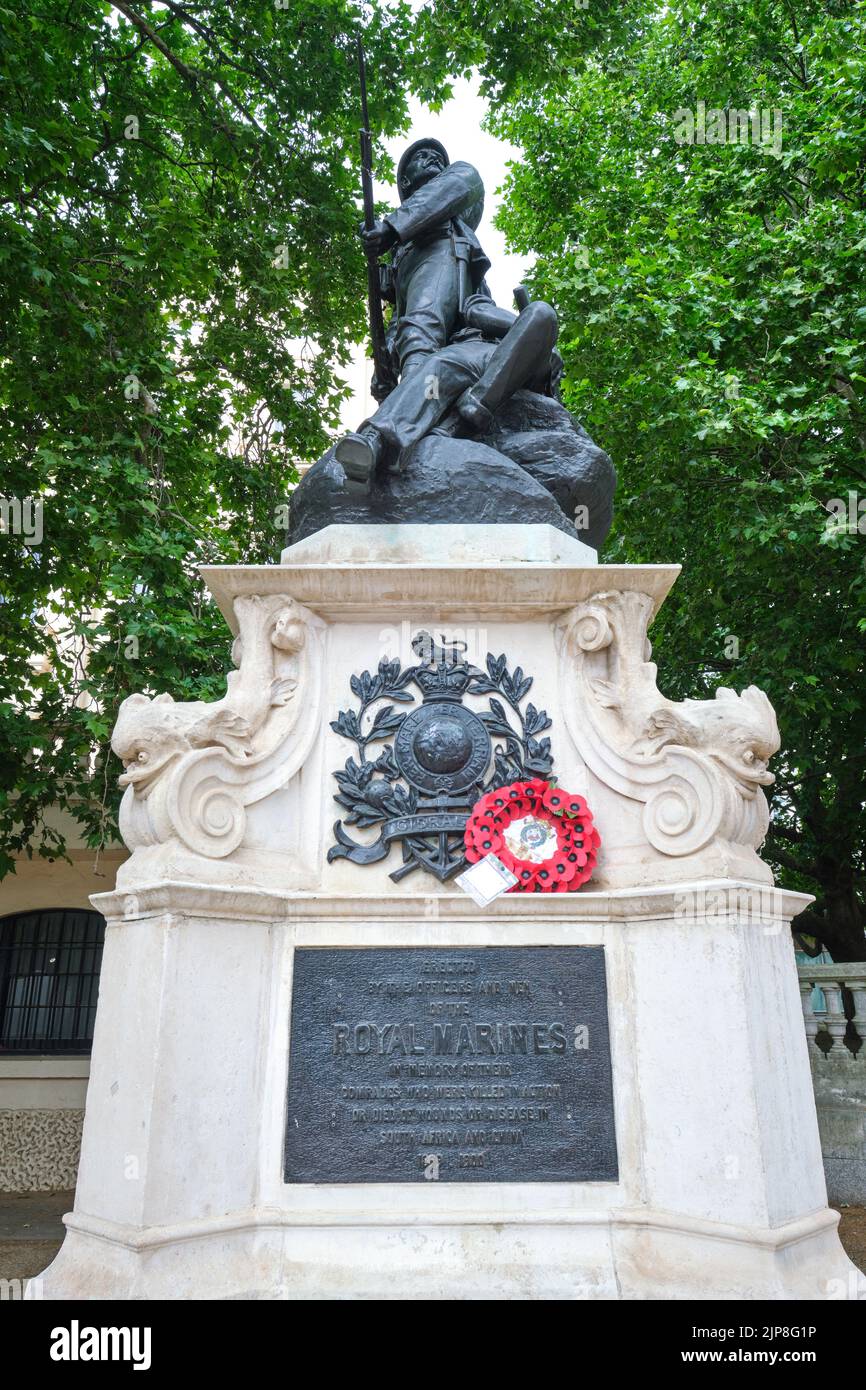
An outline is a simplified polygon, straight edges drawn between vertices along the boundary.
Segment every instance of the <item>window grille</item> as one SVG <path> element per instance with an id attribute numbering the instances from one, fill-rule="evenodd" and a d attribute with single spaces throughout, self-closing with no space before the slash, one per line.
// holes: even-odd
<path id="1" fill-rule="evenodd" d="M 0 919 L 0 1056 L 54 1053 L 88 1055 L 91 1050 L 105 928 L 104 917 L 93 911 L 59 909 L 18 913 Z"/>

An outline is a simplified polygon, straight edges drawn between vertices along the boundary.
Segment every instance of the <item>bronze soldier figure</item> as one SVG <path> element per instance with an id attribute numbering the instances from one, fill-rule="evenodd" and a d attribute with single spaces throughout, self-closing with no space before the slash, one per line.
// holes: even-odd
<path id="1" fill-rule="evenodd" d="M 484 188 L 478 172 L 467 162 L 450 163 L 445 147 L 432 138 L 415 141 L 401 156 L 397 176 L 401 206 L 362 233 L 369 255 L 380 256 L 391 250 L 390 264 L 382 268 L 382 295 L 395 305 L 387 336 L 390 358 L 399 384 L 388 394 L 374 415 L 336 445 L 335 455 L 353 484 L 368 489 L 375 468 L 384 458 L 394 470 L 411 447 L 430 433 L 465 434 L 487 430 L 494 410 L 523 386 L 549 396 L 555 391 L 557 321 L 553 308 L 540 300 L 529 304 L 517 315 L 495 305 L 484 278 L 490 264 L 475 234 L 483 210 Z"/>

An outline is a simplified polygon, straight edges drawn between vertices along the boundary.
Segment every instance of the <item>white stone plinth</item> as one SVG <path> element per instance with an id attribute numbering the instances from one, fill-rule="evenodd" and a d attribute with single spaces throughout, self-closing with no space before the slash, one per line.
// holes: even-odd
<path id="1" fill-rule="evenodd" d="M 331 525 L 283 550 L 281 560 L 282 565 L 308 564 L 367 565 L 372 563 L 410 565 L 435 563 L 439 565 L 544 564 L 596 565 L 597 551 L 546 523 L 494 525 L 463 523 L 425 525 L 393 524 L 362 526 L 339 523 Z"/>
<path id="2" fill-rule="evenodd" d="M 132 851 L 113 892 L 93 899 L 108 921 L 78 1187 L 64 1247 L 41 1281 L 46 1298 L 818 1298 L 856 1296 L 860 1287 L 828 1209 L 789 921 L 809 899 L 776 890 L 757 853 L 766 827 L 767 762 L 779 744 L 774 714 L 758 690 L 675 704 L 658 693 L 646 631 L 678 572 L 675 566 L 602 566 L 584 561 L 569 538 L 472 527 L 336 528 L 288 550 L 281 566 L 209 568 L 205 576 L 236 638 L 226 698 L 207 706 L 135 697 L 122 708 L 113 744 L 128 770 L 121 824 Z M 614 1182 L 284 1183 L 282 1172 L 295 948 L 524 946 L 605 947 L 619 1179 Z M 534 679 L 531 700 L 550 714 L 555 771 L 563 787 L 586 794 L 603 840 L 594 880 L 577 894 L 504 896 L 482 912 L 456 886 L 420 873 L 394 883 L 400 851 L 371 866 L 326 859 L 338 815 L 333 774 L 354 751 L 331 725 L 353 702 L 349 681 L 384 658 L 412 664 L 411 639 L 421 628 L 465 641 L 470 662 L 503 652 Z"/>
<path id="3" fill-rule="evenodd" d="M 140 890 L 131 909 L 126 894 L 103 895 L 98 904 L 110 919 L 76 1205 L 62 1251 L 43 1279 L 43 1296 L 107 1298 L 818 1298 L 851 1296 L 857 1278 L 836 1237 L 837 1215 L 828 1211 L 790 934 L 735 905 L 758 904 L 751 886 L 728 883 L 658 890 L 501 899 L 483 914 L 452 894 L 432 894 L 421 916 L 417 899 L 294 897 L 176 885 Z M 616 1183 L 286 1185 L 281 1176 L 294 947 L 541 945 L 605 946 L 620 1178 Z M 691 893 L 699 911 L 709 892 L 716 907 L 708 921 L 681 915 Z M 799 909 L 802 898 L 788 894 L 774 902 L 786 915 Z"/>

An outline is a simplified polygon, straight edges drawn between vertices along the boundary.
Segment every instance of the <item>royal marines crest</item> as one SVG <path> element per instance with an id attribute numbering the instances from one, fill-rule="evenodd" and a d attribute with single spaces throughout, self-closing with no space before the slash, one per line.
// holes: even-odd
<path id="1" fill-rule="evenodd" d="M 340 790 L 334 798 L 348 813 L 333 826 L 336 842 L 328 852 L 328 863 L 342 857 L 362 865 L 384 860 L 395 841 L 402 843 L 403 865 L 390 875 L 396 882 L 420 867 L 444 882 L 465 867 L 464 832 L 469 813 L 481 794 L 523 778 L 548 775 L 552 767 L 549 738 L 538 737 L 552 724 L 545 711 L 524 703 L 534 681 L 519 666 L 509 672 L 505 655 L 486 657 L 486 672 L 466 662 L 466 644 L 419 633 L 411 643 L 420 663 L 403 669 L 399 660 L 380 660 L 377 672 L 352 676 L 350 685 L 360 707 L 342 712 L 330 727 L 355 744 L 359 753 L 334 774 Z M 379 827 L 379 837 L 367 845 L 352 839 L 343 826 Z M 489 708 L 476 710 L 462 703 L 468 695 L 489 695 Z M 405 712 L 397 707 L 411 704 L 416 707 Z"/>

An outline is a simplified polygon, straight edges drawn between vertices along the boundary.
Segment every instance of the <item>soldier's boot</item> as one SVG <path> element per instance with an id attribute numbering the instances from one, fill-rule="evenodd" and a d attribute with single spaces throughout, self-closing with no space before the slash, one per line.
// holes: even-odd
<path id="1" fill-rule="evenodd" d="M 356 432 L 349 433 L 339 441 L 335 448 L 335 457 L 342 467 L 346 476 L 348 486 L 353 490 L 369 492 L 371 487 L 373 474 L 383 454 L 385 443 L 383 437 L 375 427 L 366 423 Z"/>
<path id="2" fill-rule="evenodd" d="M 552 307 L 543 301 L 533 301 L 520 314 L 496 348 L 478 382 L 464 392 L 456 402 L 456 412 L 476 433 L 485 433 L 490 427 L 496 409 L 513 394 L 539 375 L 539 366 L 548 363 L 557 338 L 557 317 Z"/>

